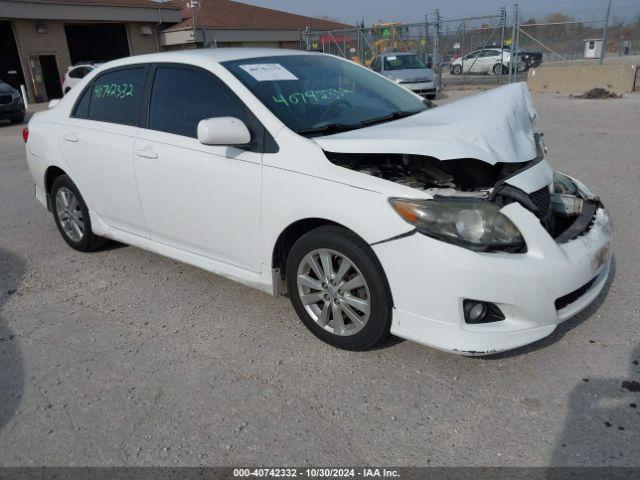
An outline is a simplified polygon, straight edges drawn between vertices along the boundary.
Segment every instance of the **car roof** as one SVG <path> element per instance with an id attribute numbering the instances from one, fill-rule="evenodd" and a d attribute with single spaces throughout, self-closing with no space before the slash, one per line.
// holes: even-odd
<path id="1" fill-rule="evenodd" d="M 321 53 L 294 50 L 271 48 L 210 48 L 206 49 L 200 49 L 176 51 L 164 52 L 127 57 L 109 62 L 100 65 L 100 70 L 129 65 L 144 63 L 183 63 L 197 65 L 207 65 L 229 61 L 275 56 L 304 55 L 326 55 Z"/>

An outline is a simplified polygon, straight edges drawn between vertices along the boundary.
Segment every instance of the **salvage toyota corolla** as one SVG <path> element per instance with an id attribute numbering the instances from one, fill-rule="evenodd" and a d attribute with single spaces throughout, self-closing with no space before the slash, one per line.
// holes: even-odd
<path id="1" fill-rule="evenodd" d="M 37 199 L 51 211 L 61 236 L 74 249 L 90 252 L 110 238 L 182 261 L 276 295 L 287 293 L 302 322 L 320 339 L 339 348 L 370 348 L 390 333 L 436 348 L 471 355 L 513 349 L 544 337 L 595 299 L 607 280 L 611 256 L 611 223 L 599 199 L 579 181 L 549 168 L 541 135 L 533 132 L 535 112 L 525 83 L 512 84 L 436 108 L 428 108 L 423 99 L 382 76 L 344 59 L 314 53 L 261 49 L 221 49 L 156 54 L 113 61 L 94 70 L 56 106 L 33 116 L 24 135 Z"/>

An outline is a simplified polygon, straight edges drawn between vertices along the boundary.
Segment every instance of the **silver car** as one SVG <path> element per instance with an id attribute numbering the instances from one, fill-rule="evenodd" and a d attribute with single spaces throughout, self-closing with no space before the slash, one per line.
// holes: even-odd
<path id="1" fill-rule="evenodd" d="M 416 54 L 408 52 L 394 52 L 392 53 L 385 53 L 374 58 L 371 64 L 371 68 L 375 71 L 393 80 L 402 86 L 416 93 L 429 99 L 434 99 L 437 93 L 435 75 Z"/>

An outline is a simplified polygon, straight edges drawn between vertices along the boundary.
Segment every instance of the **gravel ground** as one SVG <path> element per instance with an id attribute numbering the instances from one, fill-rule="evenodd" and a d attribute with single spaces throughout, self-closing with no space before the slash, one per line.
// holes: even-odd
<path id="1" fill-rule="evenodd" d="M 286 298 L 273 298 L 205 272 L 132 247 L 117 246 L 89 255 L 70 250 L 58 235 L 51 216 L 34 200 L 19 127 L 0 124 L 0 465 L 370 465 L 640 465 L 640 393 L 631 391 L 640 377 L 640 258 L 637 253 L 639 216 L 640 95 L 634 94 L 619 100 L 577 100 L 547 94 L 535 98 L 541 117 L 538 129 L 545 132 L 552 165 L 582 179 L 601 195 L 612 214 L 616 230 L 615 267 L 612 281 L 592 308 L 560 327 L 550 338 L 518 351 L 489 358 L 466 358 L 440 352 L 404 340 L 367 353 L 342 352 L 320 343 L 299 323 Z"/>

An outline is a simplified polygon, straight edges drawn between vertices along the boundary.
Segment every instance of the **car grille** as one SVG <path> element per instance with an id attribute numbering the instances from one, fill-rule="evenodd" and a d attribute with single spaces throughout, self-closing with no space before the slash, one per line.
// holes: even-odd
<path id="1" fill-rule="evenodd" d="M 0 104 L 8 104 L 12 102 L 12 96 L 10 95 L 0 95 Z"/>
<path id="2" fill-rule="evenodd" d="M 537 191 L 530 193 L 529 197 L 538 210 L 538 216 L 541 218 L 546 218 L 550 211 L 550 194 L 549 189 L 546 185 L 545 187 Z"/>
<path id="3" fill-rule="evenodd" d="M 591 287 L 595 281 L 596 277 L 592 279 L 584 285 L 574 291 L 555 300 L 555 306 L 556 310 L 560 310 L 566 307 L 577 300 L 585 294 Z"/>
<path id="4" fill-rule="evenodd" d="M 404 80 L 403 80 L 399 83 L 421 83 L 428 82 L 432 79 L 424 77 L 426 78 L 419 78 Z"/>

